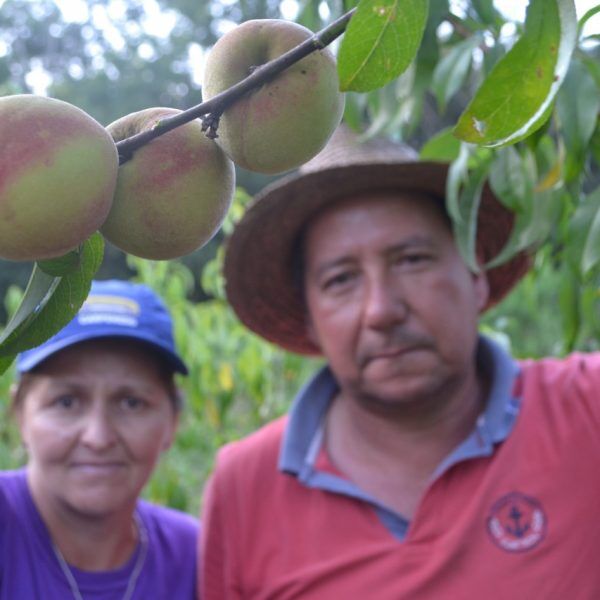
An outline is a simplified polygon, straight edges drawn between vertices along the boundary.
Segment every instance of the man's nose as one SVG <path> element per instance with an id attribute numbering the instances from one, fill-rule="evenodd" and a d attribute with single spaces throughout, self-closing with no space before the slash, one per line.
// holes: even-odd
<path id="1" fill-rule="evenodd" d="M 365 324 L 375 329 L 385 328 L 397 324 L 405 319 L 408 313 L 408 306 L 401 285 L 396 281 L 390 281 L 389 277 L 380 275 L 369 279 L 366 289 L 364 301 L 364 316 Z"/>
<path id="2" fill-rule="evenodd" d="M 81 436 L 82 443 L 95 450 L 102 450 L 110 447 L 115 444 L 117 437 L 116 429 L 113 418 L 104 407 L 93 407 L 86 416 L 83 426 L 83 430 Z"/>

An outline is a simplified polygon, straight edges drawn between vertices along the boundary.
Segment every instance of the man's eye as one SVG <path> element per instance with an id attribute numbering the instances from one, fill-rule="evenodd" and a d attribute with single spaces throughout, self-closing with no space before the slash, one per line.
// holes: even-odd
<path id="1" fill-rule="evenodd" d="M 351 281 L 354 275 L 350 272 L 341 272 L 330 277 L 325 280 L 323 285 L 324 289 L 329 289 L 343 286 Z"/>
<path id="2" fill-rule="evenodd" d="M 141 399 L 136 397 L 130 396 L 126 396 L 121 401 L 121 407 L 124 409 L 129 411 L 138 410 L 144 407 L 146 403 Z"/>
<path id="3" fill-rule="evenodd" d="M 426 262 L 430 260 L 430 255 L 423 253 L 412 253 L 410 254 L 405 254 L 398 258 L 398 263 L 411 266 L 415 265 L 419 265 Z"/>

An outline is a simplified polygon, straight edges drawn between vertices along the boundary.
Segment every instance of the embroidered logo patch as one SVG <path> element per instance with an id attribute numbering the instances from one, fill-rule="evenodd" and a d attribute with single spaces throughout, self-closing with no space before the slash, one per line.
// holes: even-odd
<path id="1" fill-rule="evenodd" d="M 487 521 L 487 529 L 494 543 L 504 550 L 511 552 L 523 552 L 531 549 L 538 545 L 546 535 L 547 518 L 539 501 L 519 492 L 512 492 L 502 497 L 492 506 Z"/>

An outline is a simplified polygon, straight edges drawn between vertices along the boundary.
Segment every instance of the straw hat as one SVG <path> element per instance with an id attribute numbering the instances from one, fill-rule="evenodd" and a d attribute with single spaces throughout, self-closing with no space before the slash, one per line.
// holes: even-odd
<path id="1" fill-rule="evenodd" d="M 297 172 L 273 183 L 257 195 L 227 242 L 224 269 L 227 297 L 238 317 L 250 330 L 285 349 L 302 354 L 319 354 L 319 349 L 307 338 L 305 322 L 305 304 L 293 276 L 292 252 L 304 224 L 319 211 L 336 201 L 363 191 L 398 189 L 428 194 L 439 199 L 443 205 L 448 164 L 435 162 L 420 162 L 413 148 L 382 139 L 373 139 L 361 144 L 353 132 L 342 125 L 336 132 L 325 149 Z M 478 223 L 478 252 L 485 262 L 497 255 L 508 239 L 513 223 L 513 215 L 499 203 L 487 185 L 483 192 Z M 526 272 L 530 263 L 529 254 L 521 253 L 508 262 L 487 272 L 490 288 L 490 297 L 486 309 L 501 300 Z"/>

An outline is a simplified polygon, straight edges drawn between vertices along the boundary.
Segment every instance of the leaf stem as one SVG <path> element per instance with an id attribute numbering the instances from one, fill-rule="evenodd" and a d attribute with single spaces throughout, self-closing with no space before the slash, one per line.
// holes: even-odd
<path id="1" fill-rule="evenodd" d="M 303 42 L 277 58 L 257 68 L 248 76 L 236 84 L 207 101 L 201 103 L 172 116 L 159 120 L 152 129 L 144 131 L 120 141 L 116 144 L 119 155 L 119 164 L 123 164 L 132 158 L 135 151 L 161 135 L 196 118 L 209 115 L 205 122 L 205 128 L 209 137 L 216 137 L 216 128 L 220 116 L 228 107 L 236 102 L 249 91 L 260 86 L 303 58 L 314 51 L 323 49 L 331 43 L 345 31 L 348 23 L 356 9 L 352 9 L 326 27 Z"/>

